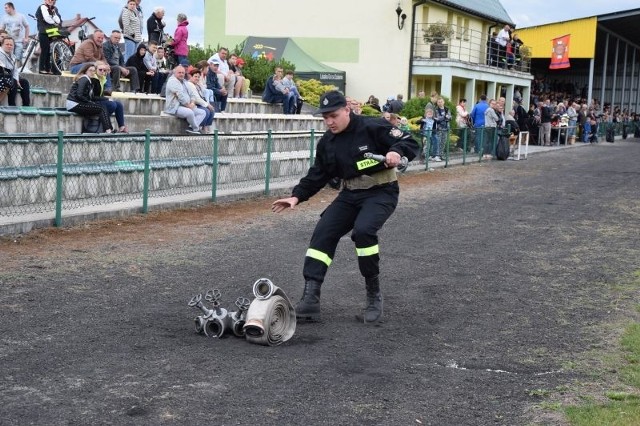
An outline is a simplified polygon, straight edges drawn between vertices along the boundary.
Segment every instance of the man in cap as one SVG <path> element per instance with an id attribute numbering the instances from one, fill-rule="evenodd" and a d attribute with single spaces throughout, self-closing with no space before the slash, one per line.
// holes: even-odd
<path id="1" fill-rule="evenodd" d="M 305 285 L 302 298 L 296 307 L 296 314 L 298 318 L 315 320 L 320 318 L 320 291 L 326 272 L 333 259 L 337 245 L 342 236 L 351 231 L 351 238 L 355 243 L 360 273 L 364 276 L 366 285 L 366 307 L 358 319 L 367 323 L 375 323 L 382 317 L 383 303 L 379 280 L 379 250 L 377 233 L 397 206 L 399 193 L 395 167 L 399 165 L 403 156 L 411 160 L 418 154 L 419 146 L 409 133 L 402 131 L 381 119 L 355 115 L 351 110 L 344 96 L 339 91 L 330 91 L 322 95 L 317 113 L 321 114 L 328 129 L 318 142 L 314 164 L 294 188 L 291 197 L 275 200 L 272 205 L 272 211 L 279 213 L 309 199 L 326 185 L 334 176 L 342 179 L 342 189 L 334 201 L 326 208 L 317 224 L 307 251 L 303 271 Z M 384 156 L 384 162 L 366 158 L 364 154 L 376 154 Z"/>
<path id="2" fill-rule="evenodd" d="M 223 113 L 226 109 L 228 94 L 227 90 L 220 82 L 218 77 L 219 71 L 220 61 L 217 59 L 210 58 L 207 62 L 209 66 L 206 76 L 206 83 L 207 89 L 212 90 L 214 93 L 216 112 Z"/>

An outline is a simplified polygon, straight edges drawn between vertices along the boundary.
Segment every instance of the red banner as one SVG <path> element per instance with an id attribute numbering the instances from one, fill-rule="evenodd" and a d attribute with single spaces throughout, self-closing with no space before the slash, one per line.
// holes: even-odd
<path id="1" fill-rule="evenodd" d="M 556 38 L 552 40 L 552 49 L 551 62 L 548 69 L 559 69 L 570 68 L 569 55 L 570 34 L 564 36 Z"/>

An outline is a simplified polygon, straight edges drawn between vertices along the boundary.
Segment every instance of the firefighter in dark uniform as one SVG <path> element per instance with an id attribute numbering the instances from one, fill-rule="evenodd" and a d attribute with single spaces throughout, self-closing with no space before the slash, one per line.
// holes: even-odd
<path id="1" fill-rule="evenodd" d="M 277 200 L 272 204 L 272 210 L 278 213 L 307 200 L 319 191 L 334 177 L 342 178 L 342 189 L 334 201 L 325 210 L 315 228 L 305 259 L 303 272 L 305 283 L 302 299 L 296 306 L 297 318 L 316 320 L 320 318 L 320 291 L 326 272 L 333 259 L 338 242 L 342 236 L 352 230 L 351 237 L 355 244 L 360 272 L 364 276 L 366 285 L 366 307 L 358 318 L 367 323 L 377 322 L 382 317 L 383 303 L 379 281 L 379 250 L 377 233 L 394 211 L 398 203 L 399 191 L 395 167 L 400 164 L 402 155 L 411 161 L 419 151 L 419 146 L 409 133 L 405 133 L 382 119 L 355 115 L 350 109 L 344 96 L 339 91 L 330 91 L 321 96 L 318 114 L 322 114 L 328 129 L 318 142 L 315 162 L 308 172 L 293 189 L 291 197 Z M 385 155 L 385 162 L 365 158 L 365 153 Z"/>

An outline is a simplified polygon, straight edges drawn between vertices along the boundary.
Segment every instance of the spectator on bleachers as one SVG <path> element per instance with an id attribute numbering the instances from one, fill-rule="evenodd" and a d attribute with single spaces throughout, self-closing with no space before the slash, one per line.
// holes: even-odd
<path id="1" fill-rule="evenodd" d="M 14 39 L 8 36 L 4 36 L 0 42 L 0 65 L 2 74 L 0 74 L 0 105 L 4 106 L 8 104 L 8 96 L 11 89 L 14 85 L 19 85 L 19 71 L 16 65 L 16 59 L 13 54 L 14 48 Z"/>
<path id="2" fill-rule="evenodd" d="M 228 59 L 228 63 L 230 71 L 234 73 L 235 78 L 235 82 L 233 92 L 233 97 L 238 98 L 242 97 L 242 88 L 244 84 L 245 79 L 237 65 L 240 58 L 235 54 L 231 54 Z"/>
<path id="3" fill-rule="evenodd" d="M 124 107 L 121 101 L 107 98 L 105 95 L 105 85 L 107 80 L 107 76 L 109 72 L 109 65 L 103 61 L 98 61 L 95 63 L 96 73 L 92 78 L 93 88 L 93 99 L 104 107 L 109 115 L 114 114 L 118 125 L 118 132 L 123 133 L 128 133 L 128 129 L 125 123 L 124 114 Z"/>
<path id="4" fill-rule="evenodd" d="M 251 81 L 244 76 L 244 71 L 243 71 L 245 63 L 244 58 L 238 57 L 236 64 L 237 69 L 241 76 L 243 77 L 242 86 L 240 90 L 240 97 L 245 98 L 249 98 L 249 93 Z"/>
<path id="5" fill-rule="evenodd" d="M 218 52 L 211 56 L 208 60 L 209 64 L 215 61 L 219 64 L 217 72 L 217 75 L 220 85 L 225 88 L 227 92 L 229 97 L 233 97 L 234 90 L 236 81 L 236 77 L 235 73 L 231 70 L 227 58 L 229 52 L 227 48 L 221 47 Z"/>
<path id="6" fill-rule="evenodd" d="M 136 69 L 138 77 L 140 91 L 144 93 L 149 93 L 154 72 L 148 69 L 145 63 L 145 59 L 147 52 L 147 46 L 143 43 L 141 43 L 137 46 L 136 53 L 129 58 L 126 62 L 126 67 L 133 67 Z"/>
<path id="7" fill-rule="evenodd" d="M 212 133 L 212 127 L 214 119 L 214 106 L 207 101 L 201 86 L 201 70 L 196 67 L 192 67 L 187 78 L 187 75 L 184 79 L 188 79 L 188 84 L 192 86 L 193 91 L 195 95 L 192 97 L 192 101 L 195 103 L 197 108 L 203 110 L 206 114 L 200 125 L 201 127 L 202 133 L 208 134 Z"/>
<path id="8" fill-rule="evenodd" d="M 284 84 L 284 74 L 282 68 L 279 69 L 273 79 L 273 84 L 275 91 L 282 94 L 283 100 L 283 114 L 295 114 L 297 110 L 297 98 L 294 92 Z"/>
<path id="9" fill-rule="evenodd" d="M 276 67 L 273 75 L 268 78 L 265 84 L 265 88 L 262 97 L 262 101 L 269 103 L 283 103 L 283 114 L 294 114 L 296 110 L 295 95 L 288 90 L 282 83 L 283 71 L 282 67 Z"/>
<path id="10" fill-rule="evenodd" d="M 142 41 L 141 23 L 136 0 L 128 0 L 126 7 L 122 10 L 121 17 L 122 26 L 121 27 L 125 45 L 124 61 L 126 62 L 131 56 L 135 54 L 137 44 Z"/>
<path id="11" fill-rule="evenodd" d="M 218 76 L 219 61 L 210 59 L 208 61 L 208 68 L 206 76 L 206 82 L 207 88 L 213 91 L 215 100 L 215 108 L 216 112 L 224 113 L 227 105 L 228 93 L 225 87 L 221 85 Z"/>
<path id="12" fill-rule="evenodd" d="M 30 31 L 29 25 L 24 15 L 16 11 L 13 2 L 6 2 L 4 8 L 6 13 L 0 21 L 0 29 L 4 29 L 14 40 L 14 54 L 17 61 L 16 66 L 19 70 L 22 64 L 21 58 L 22 60 L 24 45 L 28 44 Z"/>
<path id="13" fill-rule="evenodd" d="M 392 113 L 399 114 L 404 107 L 403 96 L 402 94 L 398 94 L 395 98 L 393 96 L 389 96 L 386 103 L 382 108 L 383 111 Z"/>
<path id="14" fill-rule="evenodd" d="M 148 42 L 155 41 L 157 45 L 162 46 L 164 42 L 164 29 L 166 25 L 164 20 L 165 10 L 163 7 L 155 7 L 147 22 Z"/>
<path id="15" fill-rule="evenodd" d="M 189 24 L 186 14 L 181 13 L 177 15 L 177 27 L 174 33 L 173 41 L 171 42 L 177 62 L 181 65 L 188 65 L 188 59 L 187 59 L 189 51 L 188 42 L 188 31 L 187 27 Z"/>
<path id="16" fill-rule="evenodd" d="M 113 29 L 110 38 L 103 42 L 103 50 L 104 58 L 109 65 L 110 69 L 108 81 L 110 77 L 112 86 L 107 83 L 105 90 L 122 91 L 120 80 L 122 78 L 128 78 L 130 83 L 130 90 L 136 94 L 139 90 L 139 79 L 137 71 L 135 67 L 126 67 L 124 57 L 119 46 L 122 36 L 121 32 Z"/>
<path id="17" fill-rule="evenodd" d="M 104 32 L 100 30 L 95 30 L 94 33 L 85 40 L 75 49 L 75 53 L 70 61 L 70 72 L 76 74 L 84 65 L 89 63 L 93 64 L 97 61 L 105 61 L 105 56 L 103 50 L 104 36 Z"/>
<path id="18" fill-rule="evenodd" d="M 200 77 L 198 81 L 199 86 L 199 90 L 205 100 L 209 103 L 214 106 L 215 111 L 215 96 L 213 90 L 207 88 L 206 76 L 209 70 L 209 63 L 205 60 L 201 60 L 194 66 L 200 70 Z"/>
<path id="19" fill-rule="evenodd" d="M 89 63 L 82 66 L 75 75 L 73 83 L 67 97 L 66 106 L 68 110 L 84 117 L 91 117 L 98 116 L 105 133 L 112 133 L 113 128 L 107 111 L 101 104 L 94 100 L 93 84 L 92 80 L 96 75 L 96 67 L 94 63 Z"/>
<path id="20" fill-rule="evenodd" d="M 154 89 L 161 86 L 164 81 L 162 80 L 163 76 L 160 72 L 156 56 L 158 45 L 156 41 L 152 40 L 147 43 L 147 51 L 143 62 L 147 69 L 148 70 L 153 72 L 149 89 L 148 93 L 158 93 Z"/>
<path id="21" fill-rule="evenodd" d="M 394 97 L 392 96 L 388 96 L 386 102 L 381 107 L 383 112 L 392 112 L 391 110 L 392 108 L 391 103 L 394 99 Z"/>
<path id="22" fill-rule="evenodd" d="M 30 84 L 28 80 L 19 75 L 19 70 L 17 59 L 13 53 L 15 49 L 14 41 L 12 37 L 6 36 L 0 40 L 0 67 L 2 67 L 2 73 L 0 79 L 0 105 L 4 105 L 15 106 L 18 90 L 21 94 L 22 106 L 30 106 Z"/>
<path id="23" fill-rule="evenodd" d="M 382 115 L 383 118 L 390 123 L 395 126 L 397 126 L 399 122 L 399 117 L 397 114 L 388 112 L 389 111 L 385 111 Z"/>
<path id="24" fill-rule="evenodd" d="M 369 106 L 378 112 L 382 112 L 382 110 L 379 104 L 379 99 L 374 96 L 375 95 L 370 95 L 366 103 L 364 104 Z"/>
<path id="25" fill-rule="evenodd" d="M 158 71 L 154 78 L 152 82 L 152 92 L 157 94 L 161 94 L 161 89 L 166 81 L 170 72 L 167 59 L 165 55 L 165 51 L 164 47 L 159 45 L 156 50 L 155 57 Z"/>
<path id="26" fill-rule="evenodd" d="M 297 87 L 293 79 L 294 77 L 294 72 L 288 69 L 282 79 L 283 84 L 290 92 L 294 94 L 295 100 L 295 113 L 300 114 L 303 103 L 303 99 L 299 92 Z M 358 115 L 361 113 L 361 108 L 360 103 L 353 99 L 347 98 L 353 100 L 350 104 L 351 110 Z M 354 107 L 358 107 L 355 110 Z"/>
<path id="27" fill-rule="evenodd" d="M 39 58 L 39 65 L 38 69 L 40 74 L 52 74 L 51 63 L 51 57 L 49 33 L 57 30 L 61 23 L 62 19 L 55 4 L 56 0 L 44 0 L 44 4 L 38 7 L 35 16 L 36 16 L 38 32 L 38 39 L 41 52 Z"/>
<path id="28" fill-rule="evenodd" d="M 200 125 L 203 121 L 206 115 L 205 111 L 197 108 L 195 103 L 192 100 L 196 95 L 185 80 L 185 68 L 179 65 L 174 68 L 173 74 L 167 79 L 165 111 L 167 113 L 186 120 L 189 125 L 186 131 L 187 133 L 200 134 Z"/>
<path id="29" fill-rule="evenodd" d="M 356 99 L 355 99 L 348 96 L 344 98 L 347 100 L 347 104 L 353 113 L 357 115 L 361 115 L 362 113 L 362 104 Z M 301 113 L 298 109 L 297 114 Z M 302 101 L 300 104 L 300 109 L 302 105 Z"/>

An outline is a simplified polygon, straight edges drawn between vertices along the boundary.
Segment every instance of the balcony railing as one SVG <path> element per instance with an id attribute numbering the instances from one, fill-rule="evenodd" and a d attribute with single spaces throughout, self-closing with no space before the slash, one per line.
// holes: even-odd
<path id="1" fill-rule="evenodd" d="M 530 69 L 530 61 L 524 54 L 529 48 L 523 45 L 512 43 L 513 49 L 509 52 L 494 41 L 488 42 L 489 35 L 483 32 L 452 24 L 447 26 L 451 29 L 452 35 L 446 38 L 425 39 L 425 31 L 433 23 L 416 23 L 413 60 L 440 61 L 458 61 L 470 64 L 499 68 L 513 71 L 529 73 Z"/>

